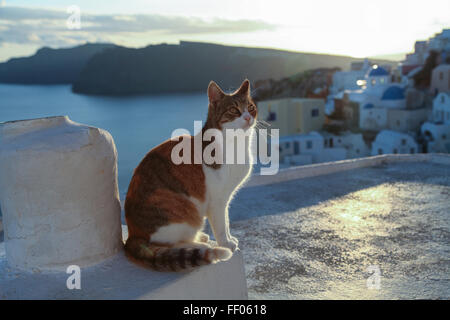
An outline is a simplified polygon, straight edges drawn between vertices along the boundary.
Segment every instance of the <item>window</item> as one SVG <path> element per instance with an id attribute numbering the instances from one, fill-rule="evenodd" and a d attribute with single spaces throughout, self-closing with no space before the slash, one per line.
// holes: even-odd
<path id="1" fill-rule="evenodd" d="M 401 145 L 404 145 L 402 146 L 406 145 L 406 139 L 402 139 L 401 141 Z"/>
<path id="2" fill-rule="evenodd" d="M 446 138 L 446 134 L 442 134 L 442 139 L 445 140 Z"/>
<path id="3" fill-rule="evenodd" d="M 294 154 L 296 154 L 296 155 L 300 153 L 300 146 L 298 141 L 295 141 L 294 144 Z"/>
<path id="4" fill-rule="evenodd" d="M 372 79 L 371 82 L 372 86 L 375 86 L 376 82 L 376 79 Z"/>
<path id="5" fill-rule="evenodd" d="M 395 147 L 393 150 L 394 155 L 395 154 L 399 153 L 398 152 L 398 151 Z"/>
<path id="6" fill-rule="evenodd" d="M 319 110 L 317 109 L 312 109 L 311 112 L 311 116 L 314 117 L 318 117 L 319 115 Z"/>
<path id="7" fill-rule="evenodd" d="M 270 112 L 270 110 L 267 118 L 266 121 L 276 121 L 276 113 L 274 112 Z"/>
<path id="8" fill-rule="evenodd" d="M 439 75 L 439 80 L 443 80 L 444 76 L 443 72 L 440 72 Z"/>
<path id="9" fill-rule="evenodd" d="M 396 123 L 397 127 L 400 127 L 400 120 L 396 120 Z"/>
<path id="10" fill-rule="evenodd" d="M 380 80 L 380 84 L 384 84 L 385 80 L 386 79 L 382 78 Z"/>
<path id="11" fill-rule="evenodd" d="M 290 148 L 290 142 L 286 142 L 285 144 L 286 148 Z"/>
<path id="12" fill-rule="evenodd" d="M 378 149 L 378 154 L 381 155 L 383 154 L 383 150 L 381 149 L 382 148 Z"/>
<path id="13" fill-rule="evenodd" d="M 360 152 L 360 150 L 358 149 L 356 149 L 356 153 L 359 154 Z"/>
<path id="14" fill-rule="evenodd" d="M 308 149 L 312 149 L 313 144 L 311 140 L 308 140 L 306 144 L 307 148 Z"/>
<path id="15" fill-rule="evenodd" d="M 413 148 L 411 148 L 410 151 L 411 154 L 414 154 L 415 153 L 415 149 Z"/>

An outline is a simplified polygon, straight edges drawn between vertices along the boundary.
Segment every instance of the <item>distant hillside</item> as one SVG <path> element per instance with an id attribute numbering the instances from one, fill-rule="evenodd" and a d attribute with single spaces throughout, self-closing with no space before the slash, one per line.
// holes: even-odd
<path id="1" fill-rule="evenodd" d="M 154 45 L 139 49 L 116 47 L 97 54 L 90 59 L 73 85 L 73 91 L 77 93 L 107 95 L 122 95 L 185 92 L 205 90 L 210 80 L 214 80 L 227 90 L 239 85 L 243 79 L 247 77 L 252 80 L 273 78 L 278 79 L 292 75 L 305 70 L 317 68 L 337 68 L 348 69 L 351 61 L 363 60 L 344 56 L 339 56 L 293 52 L 268 49 L 237 47 L 203 43 L 187 42 L 183 41 L 178 45 L 170 45 L 166 44 Z"/>
<path id="2" fill-rule="evenodd" d="M 408 53 L 391 53 L 393 54 L 376 55 L 378 56 L 369 57 L 370 60 L 382 60 L 399 61 L 397 62 L 404 60 L 407 54 Z"/>
<path id="3" fill-rule="evenodd" d="M 115 46 L 111 44 L 86 44 L 72 48 L 56 49 L 45 47 L 38 50 L 35 55 L 29 57 L 19 58 L 13 58 L 4 63 L 0 63 L 0 82 L 7 83 L 30 84 L 64 84 L 73 83 L 78 77 L 80 72 L 86 63 L 93 55 L 102 51 L 107 48 L 111 48 Z"/>
<path id="4" fill-rule="evenodd" d="M 325 100 L 329 92 L 328 88 L 331 86 L 333 74 L 337 71 L 339 71 L 339 68 L 319 68 L 305 71 L 296 74 L 279 80 L 268 79 L 266 80 L 259 80 L 254 83 L 252 94 L 254 101 L 258 102 L 258 101 L 292 97 L 323 98 Z"/>

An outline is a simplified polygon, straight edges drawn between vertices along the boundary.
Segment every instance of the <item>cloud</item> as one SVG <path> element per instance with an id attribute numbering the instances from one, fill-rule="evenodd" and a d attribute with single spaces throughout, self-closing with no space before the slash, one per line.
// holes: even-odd
<path id="1" fill-rule="evenodd" d="M 259 20 L 237 20 L 215 19 L 208 20 L 192 17 L 134 14 L 136 15 L 97 15 L 81 13 L 81 29 L 73 30 L 68 29 L 66 23 L 70 14 L 64 11 L 44 9 L 3 6 L 0 10 L 0 43 L 31 44 L 43 46 L 65 46 L 87 41 L 92 42 L 114 42 L 115 37 L 122 38 L 143 37 L 148 34 L 171 35 L 193 35 L 227 33 L 241 33 L 276 29 L 274 25 Z"/>

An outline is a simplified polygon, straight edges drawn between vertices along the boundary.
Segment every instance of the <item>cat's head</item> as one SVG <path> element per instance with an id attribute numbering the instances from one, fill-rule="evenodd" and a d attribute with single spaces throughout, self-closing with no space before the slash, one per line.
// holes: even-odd
<path id="1" fill-rule="evenodd" d="M 213 81 L 211 81 L 208 87 L 209 107 L 208 116 L 208 120 L 211 126 L 221 129 L 239 129 L 248 130 L 256 124 L 257 108 L 250 95 L 250 82 L 246 79 L 234 93 L 230 94 L 224 93 L 218 85 Z"/>

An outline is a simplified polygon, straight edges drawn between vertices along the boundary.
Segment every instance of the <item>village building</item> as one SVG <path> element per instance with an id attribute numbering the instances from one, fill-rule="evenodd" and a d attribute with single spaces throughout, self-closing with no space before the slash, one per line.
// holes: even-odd
<path id="1" fill-rule="evenodd" d="M 372 155 L 393 154 L 411 154 L 418 153 L 419 149 L 418 145 L 412 136 L 407 134 L 390 130 L 383 130 L 377 135 L 375 140 L 372 144 Z"/>
<path id="2" fill-rule="evenodd" d="M 443 29 L 442 32 L 435 34 L 435 36 L 429 39 L 428 46 L 429 50 L 440 51 L 450 51 L 450 29 Z"/>
<path id="3" fill-rule="evenodd" d="M 401 64 L 401 66 L 402 74 L 405 75 L 409 74 L 412 70 L 416 69 L 424 64 L 428 55 L 428 42 L 426 41 L 416 41 L 414 47 L 414 52 L 409 54 L 407 54 L 405 59 Z"/>
<path id="4" fill-rule="evenodd" d="M 348 130 L 357 130 L 359 127 L 359 118 L 360 108 L 359 103 L 350 100 L 349 95 L 347 91 L 343 91 L 336 95 L 332 99 L 333 105 L 331 111 L 326 110 L 327 115 L 324 126 L 324 129 L 331 132 L 338 132 Z"/>
<path id="5" fill-rule="evenodd" d="M 446 93 L 439 93 L 433 101 L 432 121 L 424 123 L 421 128 L 421 134 L 424 141 L 424 152 L 435 152 L 450 153 L 450 94 Z"/>
<path id="6" fill-rule="evenodd" d="M 347 131 L 348 132 L 343 132 L 338 135 L 325 132 L 321 133 L 324 139 L 324 148 L 344 148 L 346 151 L 346 159 L 350 159 L 364 157 L 370 155 L 370 150 L 365 142 L 361 133 L 354 133 Z"/>
<path id="7" fill-rule="evenodd" d="M 370 155 L 370 150 L 364 141 L 361 133 L 353 133 L 348 131 L 338 135 L 333 134 L 326 132 L 314 132 L 307 134 L 298 134 L 282 137 L 279 141 L 279 148 L 280 162 L 289 165 L 301 165 L 342 160 L 363 157 Z"/>
<path id="8" fill-rule="evenodd" d="M 325 102 L 323 99 L 301 98 L 284 98 L 282 99 L 262 101 L 258 103 L 258 110 L 259 118 L 269 123 L 272 129 L 279 129 L 279 133 L 280 137 L 301 133 L 308 133 L 312 131 L 317 131 L 322 129 L 325 118 Z"/>
<path id="9" fill-rule="evenodd" d="M 378 108 L 374 107 L 373 104 L 366 104 L 361 110 L 361 119 L 360 126 L 362 130 L 379 131 L 386 129 L 402 132 L 411 132 L 418 131 L 423 123 L 428 120 L 429 114 L 429 109 L 425 108 L 413 109 L 400 109 Z"/>
<path id="10" fill-rule="evenodd" d="M 360 110 L 360 128 L 363 130 L 375 131 L 379 131 L 387 128 L 388 118 L 388 110 L 385 108 L 376 108 L 373 103 L 365 103 Z"/>
<path id="11" fill-rule="evenodd" d="M 448 93 L 441 93 L 437 95 L 433 101 L 433 109 L 432 113 L 433 117 L 433 122 L 438 123 L 450 124 L 450 92 Z"/>
<path id="12" fill-rule="evenodd" d="M 339 147 L 329 148 L 325 146 L 325 140 L 323 136 L 317 132 L 312 132 L 308 134 L 297 134 L 280 138 L 279 143 L 280 162 L 286 165 L 303 165 L 317 163 L 336 161 L 346 159 L 347 151 L 344 147 Z"/>
<path id="13" fill-rule="evenodd" d="M 418 131 L 423 123 L 427 121 L 430 113 L 430 110 L 426 108 L 420 108 L 418 109 L 387 109 L 387 129 L 403 132 L 413 132 Z"/>
<path id="14" fill-rule="evenodd" d="M 390 83 L 391 78 L 389 73 L 385 68 L 374 65 L 371 69 L 366 75 L 365 80 L 366 81 L 365 85 L 367 88 L 371 88 L 376 87 L 380 85 L 384 85 Z"/>
<path id="15" fill-rule="evenodd" d="M 397 108 L 405 108 L 405 100 L 404 91 L 405 84 L 401 83 L 393 83 L 390 73 L 384 68 L 374 65 L 366 74 L 364 80 L 360 81 L 360 90 L 347 91 L 349 99 L 352 101 L 360 103 L 361 106 L 371 103 L 378 107 Z"/>
<path id="16" fill-rule="evenodd" d="M 433 94 L 437 94 L 441 92 L 450 92 L 450 64 L 442 64 L 437 66 L 437 67 L 433 69 L 431 77 L 431 83 L 430 90 Z"/>
<path id="17" fill-rule="evenodd" d="M 355 90 L 359 89 L 360 84 L 364 79 L 366 74 L 370 67 L 370 62 L 366 59 L 362 62 L 351 62 L 351 71 L 338 71 L 333 74 L 332 85 L 329 91 L 333 94 L 336 94 L 342 91 L 347 90 Z"/>

